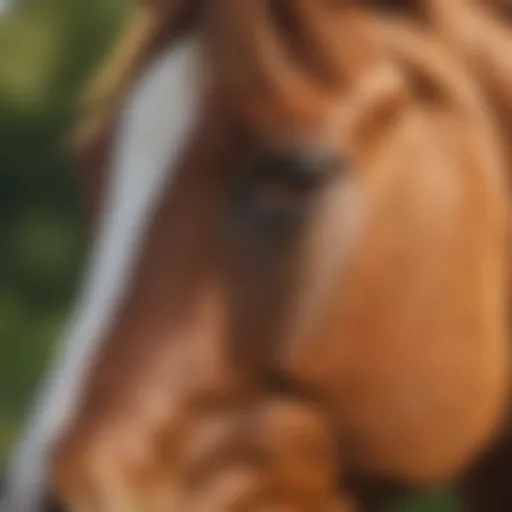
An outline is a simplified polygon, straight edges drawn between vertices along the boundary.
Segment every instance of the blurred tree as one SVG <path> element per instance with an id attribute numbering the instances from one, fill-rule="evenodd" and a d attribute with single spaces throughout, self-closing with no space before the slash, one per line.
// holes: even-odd
<path id="1" fill-rule="evenodd" d="M 0 257 L 0 455 L 4 456 L 26 406 L 30 400 L 69 308 L 77 275 L 82 263 L 84 248 L 81 202 L 74 183 L 74 176 L 63 143 L 72 118 L 76 96 L 82 84 L 117 33 L 131 5 L 124 0 L 19 0 L 0 12 L 0 228 L 3 236 Z"/>

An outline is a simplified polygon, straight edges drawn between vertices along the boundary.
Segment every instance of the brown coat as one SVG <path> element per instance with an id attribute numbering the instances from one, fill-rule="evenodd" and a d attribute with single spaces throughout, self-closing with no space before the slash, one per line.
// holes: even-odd
<path id="1" fill-rule="evenodd" d="M 150 230 L 133 287 L 90 381 L 88 394 L 75 426 L 62 441 L 56 460 L 56 484 L 60 494 L 77 507 L 97 496 L 102 485 L 117 507 L 125 500 L 139 511 L 151 500 L 192 489 L 184 510 L 230 510 L 238 491 L 246 510 L 262 510 L 266 503 L 303 511 L 350 507 L 346 487 L 335 482 L 345 470 L 419 486 L 461 477 L 499 435 L 508 398 L 509 351 L 507 317 L 508 142 L 512 101 L 509 84 L 512 36 L 497 5 L 484 8 L 469 0 L 423 0 L 420 11 L 394 1 L 392 13 L 374 2 L 333 4 L 298 0 L 275 16 L 283 23 L 271 26 L 259 1 L 215 0 L 216 15 L 195 20 L 208 47 L 205 64 L 211 72 L 210 100 L 185 157 L 175 187 L 167 191 Z M 349 165 L 348 175 L 333 179 L 290 253 L 276 254 L 263 262 L 252 259 L 250 235 L 226 235 L 217 225 L 225 210 L 229 188 L 240 169 L 247 138 L 288 144 L 291 131 L 299 144 L 330 144 Z M 116 100 L 100 119 L 87 120 L 75 139 L 82 151 L 91 215 L 98 213 L 109 133 L 124 92 L 163 41 L 170 41 L 189 18 L 145 6 L 139 8 L 104 83 Z M 346 195 L 348 181 L 364 199 L 365 217 L 355 241 L 344 235 L 345 222 L 353 213 Z M 152 417 L 144 407 L 153 400 L 160 404 Z M 146 448 L 144 457 L 130 449 L 138 443 Z M 193 362 L 185 376 L 179 371 L 188 359 Z M 297 34 L 312 44 L 301 48 Z M 282 50 L 291 41 L 297 53 Z"/>

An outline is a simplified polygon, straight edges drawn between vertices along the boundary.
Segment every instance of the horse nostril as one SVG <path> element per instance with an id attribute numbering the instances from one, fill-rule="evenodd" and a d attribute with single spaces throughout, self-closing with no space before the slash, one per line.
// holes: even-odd
<path id="1" fill-rule="evenodd" d="M 329 150 L 309 149 L 272 150 L 266 149 L 255 154 L 251 162 L 251 174 L 257 178 L 279 183 L 295 189 L 307 190 L 324 184 L 334 173 L 343 167 L 340 157 L 335 153 Z"/>

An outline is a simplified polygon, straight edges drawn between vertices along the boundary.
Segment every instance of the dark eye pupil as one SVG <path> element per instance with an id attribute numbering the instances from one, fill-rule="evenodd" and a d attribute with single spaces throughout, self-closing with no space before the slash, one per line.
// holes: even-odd
<path id="1" fill-rule="evenodd" d="M 234 226 L 239 233 L 245 233 L 244 238 L 261 236 L 267 240 L 274 234 L 279 237 L 293 231 L 301 225 L 317 197 L 316 191 L 327 185 L 333 175 L 345 169 L 336 152 L 325 150 L 296 149 L 283 151 L 265 148 L 252 153 L 238 176 L 238 181 L 233 192 L 230 214 Z"/>
<path id="2" fill-rule="evenodd" d="M 338 156 L 327 150 L 308 150 L 276 151 L 264 151 L 256 154 L 251 160 L 249 174 L 257 181 L 264 181 L 279 184 L 290 189 L 306 191 L 316 187 L 327 181 L 341 166 Z"/>
<path id="3" fill-rule="evenodd" d="M 383 12 L 387 12 L 395 14 L 415 14 L 419 13 L 421 1 L 420 3 L 419 0 L 367 0 L 365 4 L 370 6 L 373 8 Z"/>

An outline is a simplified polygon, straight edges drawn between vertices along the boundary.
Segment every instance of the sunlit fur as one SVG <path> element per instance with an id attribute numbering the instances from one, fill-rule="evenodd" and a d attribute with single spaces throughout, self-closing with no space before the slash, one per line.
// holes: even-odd
<path id="1" fill-rule="evenodd" d="M 369 477 L 417 486 L 459 479 L 480 460 L 505 425 L 509 371 L 507 324 L 508 188 L 512 53 L 505 50 L 512 42 L 500 2 L 430 0 L 379 2 L 288 0 L 209 0 L 189 33 L 202 49 L 195 62 L 203 69 L 199 122 L 172 170 L 175 179 L 161 190 L 131 284 L 88 373 L 78 382 L 84 393 L 72 424 L 60 436 L 50 464 L 45 468 L 56 492 L 72 510 L 159 511 L 178 505 L 182 511 L 282 510 L 302 512 L 359 510 L 368 496 L 353 493 L 344 476 Z M 329 147 L 345 164 L 315 196 L 314 205 L 294 229 L 281 232 L 280 242 L 255 232 L 231 204 L 247 158 L 256 147 Z"/>
<path id="2" fill-rule="evenodd" d="M 488 101 L 491 112 L 499 126 L 502 146 L 507 162 L 507 183 L 512 169 L 512 147 L 511 142 L 512 128 L 512 12 L 510 3 L 506 0 L 487 0 L 483 2 L 474 0 L 459 0 L 450 5 L 439 0 L 425 0 L 425 14 L 431 27 L 464 65 L 474 81 L 481 87 L 481 91 Z M 509 480 L 512 469 L 512 425 L 509 406 L 507 419 L 502 432 L 486 455 L 473 468 L 465 482 L 464 489 L 468 495 L 468 502 L 474 510 L 495 512 L 510 508 L 512 504 L 512 491 Z M 512 288 L 510 268 L 507 273 L 509 295 Z M 510 327 L 510 298 L 507 305 L 508 323 Z M 508 258 L 509 266 L 511 260 L 509 254 Z M 510 183 L 506 185 L 510 191 Z"/>

